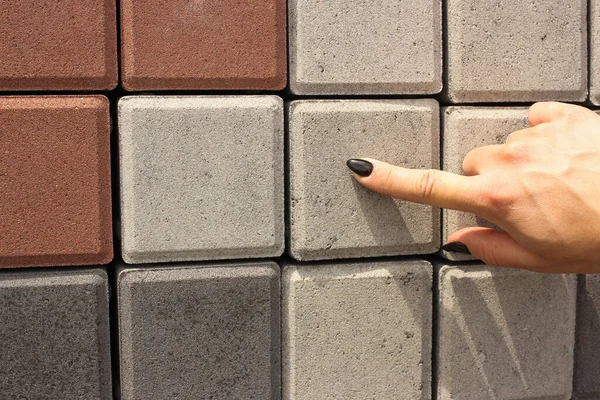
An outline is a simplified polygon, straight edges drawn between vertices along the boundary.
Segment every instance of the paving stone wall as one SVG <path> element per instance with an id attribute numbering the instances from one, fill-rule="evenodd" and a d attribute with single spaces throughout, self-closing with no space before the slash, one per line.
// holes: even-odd
<path id="1" fill-rule="evenodd" d="M 463 157 L 474 147 L 502 143 L 511 132 L 527 126 L 527 106 L 542 100 L 568 101 L 594 109 L 600 102 L 600 0 L 168 0 L 2 0 L 0 12 L 0 399 L 273 399 L 296 400 L 357 399 L 600 399 L 600 279 L 595 276 L 545 275 L 492 267 L 439 250 L 455 229 L 490 223 L 473 215 L 394 200 L 368 191 L 353 180 L 344 161 L 364 155 L 411 168 L 439 168 L 461 174 Z"/>

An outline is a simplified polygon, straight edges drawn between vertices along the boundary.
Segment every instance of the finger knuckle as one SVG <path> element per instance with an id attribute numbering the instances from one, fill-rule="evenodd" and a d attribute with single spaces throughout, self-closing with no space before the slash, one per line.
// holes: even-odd
<path id="1" fill-rule="evenodd" d="M 418 200 L 422 202 L 426 202 L 427 200 L 431 199 L 437 185 L 437 175 L 435 170 L 430 169 L 428 170 L 424 170 L 423 172 L 417 180 L 416 185 L 416 192 L 419 196 Z"/>
<path id="2" fill-rule="evenodd" d="M 525 141 L 520 141 L 514 140 L 506 143 L 503 147 L 501 152 L 502 156 L 506 161 L 513 162 L 526 161 L 530 159 L 533 152 L 533 146 Z"/>

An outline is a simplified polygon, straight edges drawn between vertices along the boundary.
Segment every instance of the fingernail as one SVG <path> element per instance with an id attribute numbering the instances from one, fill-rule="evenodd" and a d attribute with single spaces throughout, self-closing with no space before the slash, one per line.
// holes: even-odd
<path id="1" fill-rule="evenodd" d="M 472 254 L 469 250 L 466 245 L 460 242 L 453 242 L 451 243 L 446 244 L 441 248 L 445 251 L 463 254 Z"/>
<path id="2" fill-rule="evenodd" d="M 367 161 L 359 159 L 349 159 L 346 163 L 349 169 L 358 175 L 362 177 L 367 177 L 372 173 L 373 169 L 373 164 Z"/>

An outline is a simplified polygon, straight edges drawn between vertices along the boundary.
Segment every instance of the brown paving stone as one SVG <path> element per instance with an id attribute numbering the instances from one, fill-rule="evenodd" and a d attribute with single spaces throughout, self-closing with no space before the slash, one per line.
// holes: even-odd
<path id="1" fill-rule="evenodd" d="M 1 0 L 0 8 L 0 90 L 108 90 L 114 88 L 118 83 L 116 40 L 116 0 Z"/>
<path id="2" fill-rule="evenodd" d="M 110 262 L 113 256 L 112 238 L 109 135 L 110 131 L 109 102 L 104 96 L 40 96 L 36 97 L 0 97 L 0 267 L 104 264 Z"/>
<path id="3" fill-rule="evenodd" d="M 122 84 L 127 90 L 216 89 L 278 90 L 286 87 L 286 0 L 221 0 L 217 1 L 199 0 L 121 0 Z"/>

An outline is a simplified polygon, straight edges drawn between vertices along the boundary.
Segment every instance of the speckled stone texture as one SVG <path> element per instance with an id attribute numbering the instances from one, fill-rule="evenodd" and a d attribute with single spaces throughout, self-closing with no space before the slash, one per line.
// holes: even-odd
<path id="1" fill-rule="evenodd" d="M 289 0 L 290 68 L 290 87 L 295 94 L 427 94 L 438 93 L 442 88 L 442 35 L 441 0 Z"/>
<path id="2" fill-rule="evenodd" d="M 439 116 L 438 103 L 434 100 L 322 100 L 296 101 L 291 103 L 289 133 L 290 167 L 291 256 L 298 260 L 308 260 L 433 253 L 440 247 L 440 214 L 439 209 L 392 199 L 373 192 L 363 187 L 354 180 L 345 163 L 348 158 L 367 156 L 411 168 L 439 168 Z"/>
<path id="3" fill-rule="evenodd" d="M 508 0 L 504 1 L 448 0 L 446 4 L 448 32 L 447 51 L 447 93 L 450 101 L 466 103 L 481 102 L 558 100 L 565 101 L 584 101 L 587 95 L 587 0 Z"/>
<path id="4" fill-rule="evenodd" d="M 438 362 L 438 399 L 536 399 L 570 399 L 572 391 L 574 338 L 576 305 L 576 275 L 564 275 L 542 274 L 524 271 L 489 267 L 482 265 L 443 266 L 439 273 Z"/>
<path id="5" fill-rule="evenodd" d="M 280 256 L 284 249 L 283 127 L 283 101 L 277 96 L 243 96 L 145 97 L 123 97 L 119 103 L 122 233 L 123 259 L 128 263 L 162 262 L 192 260 L 275 257 Z"/>
<path id="6" fill-rule="evenodd" d="M 338 265 L 290 266 L 285 268 L 282 279 L 283 373 L 283 400 L 342 399 L 431 399 L 431 348 L 432 266 L 424 261 L 413 260 L 401 262 L 357 263 Z"/>
<path id="7" fill-rule="evenodd" d="M 579 400 L 595 400 L 600 399 L 600 285 L 600 275 L 588 275 L 580 278 L 582 281 L 579 290 L 577 325 L 577 334 L 575 354 L 574 389 L 574 399 Z"/>
<path id="8" fill-rule="evenodd" d="M 98 268 L 89 270 L 26 272 L 0 272 L 0 342 L 2 346 L 0 353 L 0 394 L 2 399 L 29 399 L 60 400 L 69 399 L 112 400 L 108 297 L 108 282 L 106 273 Z"/>
<path id="9" fill-rule="evenodd" d="M 528 127 L 528 109 L 524 107 L 447 107 L 443 113 L 443 158 L 443 170 L 458 174 L 463 174 L 462 166 L 464 158 L 473 149 L 484 146 L 503 144 L 512 132 Z M 480 226 L 498 229 L 495 225 L 473 214 L 453 210 L 443 209 L 442 243 L 447 243 L 450 235 L 457 230 L 472 226 Z M 472 260 L 473 257 L 456 253 L 442 251 L 441 255 L 448 259 L 457 261 L 462 260 Z"/>
<path id="10" fill-rule="evenodd" d="M 279 268 L 274 262 L 242 265 L 129 269 L 122 270 L 118 276 L 119 315 L 122 400 L 205 399 L 280 399 L 280 311 Z"/>
<path id="11" fill-rule="evenodd" d="M 590 45 L 589 49 L 590 85 L 590 91 L 589 96 L 592 103 L 596 105 L 600 105 L 600 0 L 590 0 L 589 4 L 590 6 Z"/>
<path id="12" fill-rule="evenodd" d="M 286 87 L 287 77 L 286 24 L 286 0 L 221 0 L 217 1 L 197 0 L 121 0 L 122 83 L 126 90 L 177 89 L 247 89 L 278 90 Z"/>
<path id="13" fill-rule="evenodd" d="M 110 136 L 109 102 L 104 96 L 42 96 L 38 97 L 0 97 L 0 268 L 9 267 L 107 264 L 113 259 L 109 144 Z"/>
<path id="14" fill-rule="evenodd" d="M 112 90 L 117 84 L 116 8 L 115 0 L 87 0 L 83 1 L 67 0 L 1 0 L 0 8 L 0 90 Z"/>

